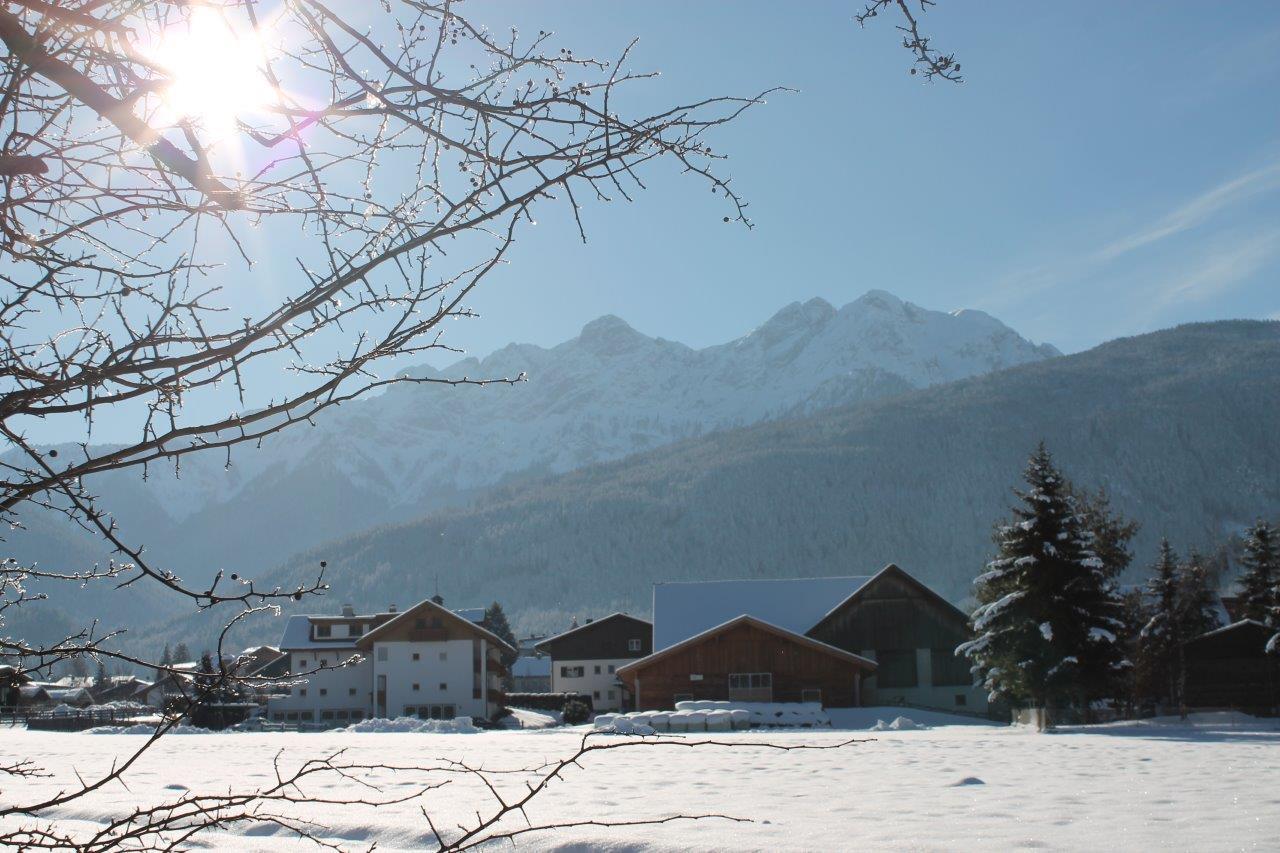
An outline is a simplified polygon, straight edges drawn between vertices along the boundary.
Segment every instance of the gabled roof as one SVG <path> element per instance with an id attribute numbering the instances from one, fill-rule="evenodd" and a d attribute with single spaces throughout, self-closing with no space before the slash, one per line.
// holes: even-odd
<path id="1" fill-rule="evenodd" d="M 659 583 L 654 586 L 654 627 L 653 648 L 657 652 L 742 614 L 748 614 L 772 625 L 800 634 L 809 630 L 827 614 L 835 604 L 844 600 L 870 580 L 870 575 L 817 578 L 757 579 Z"/>
<path id="2" fill-rule="evenodd" d="M 587 621 L 582 625 L 571 628 L 559 634 L 548 637 L 535 644 L 534 649 L 542 653 L 551 654 L 548 647 L 552 644 L 590 629 L 595 629 L 615 619 L 622 618 L 653 628 L 653 624 L 647 620 L 642 619 L 623 612 L 616 612 L 607 616 Z"/>
<path id="3" fill-rule="evenodd" d="M 1208 638 L 1232 632 L 1243 630 L 1258 630 L 1264 632 L 1271 632 L 1270 628 L 1260 621 L 1246 618 L 1241 619 L 1213 630 L 1208 631 L 1193 638 L 1186 642 L 1193 643 Z"/>
<path id="4" fill-rule="evenodd" d="M 814 639 L 805 635 L 770 623 L 748 614 L 743 614 L 654 653 L 644 658 L 626 664 L 616 669 L 619 675 L 626 674 L 651 664 L 674 653 L 707 640 L 739 625 L 747 624 L 790 641 L 861 666 L 873 671 L 878 667 L 875 662 L 867 658 Z"/>
<path id="5" fill-rule="evenodd" d="M 372 647 L 373 643 L 406 626 L 412 620 L 428 614 L 441 616 L 464 628 L 466 631 L 478 634 L 502 648 L 514 652 L 518 651 L 500 637 L 482 626 L 429 599 L 425 599 L 371 630 L 358 639 L 354 646 L 362 651 L 366 651 Z"/>
<path id="6" fill-rule="evenodd" d="M 835 614 L 856 603 L 871 590 L 878 581 L 888 577 L 895 577 L 918 589 L 942 608 L 951 612 L 961 620 L 967 623 L 970 616 L 919 580 L 895 564 L 890 563 L 870 578 L 862 585 L 837 603 L 805 630 L 809 631 L 817 627 Z"/>

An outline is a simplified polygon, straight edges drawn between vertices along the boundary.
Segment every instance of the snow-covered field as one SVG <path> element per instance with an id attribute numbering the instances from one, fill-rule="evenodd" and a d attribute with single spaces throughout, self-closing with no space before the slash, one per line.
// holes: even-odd
<path id="1" fill-rule="evenodd" d="M 734 746 L 627 748 L 591 756 L 527 810 L 533 822 L 592 819 L 620 821 L 708 811 L 750 819 L 750 824 L 713 820 L 616 829 L 582 828 L 522 836 L 516 846 L 532 850 L 917 850 L 1096 849 L 1275 850 L 1280 838 L 1280 723 L 1223 716 L 1201 718 L 1192 725 L 1164 722 L 1078 728 L 1045 735 L 1026 730 L 974 725 L 940 725 L 946 718 L 915 715 L 928 727 L 867 732 L 877 719 L 892 721 L 897 709 L 858 709 L 835 721 L 862 731 L 757 731 L 666 737 L 688 741 L 712 739 Z M 285 765 L 345 748 L 344 759 L 358 763 L 426 764 L 444 756 L 489 769 L 529 767 L 573 753 L 586 728 L 460 733 L 195 734 L 165 739 L 143 759 L 128 780 L 62 809 L 57 818 L 85 827 L 136 806 L 196 792 L 211 793 L 271 782 L 273 756 L 282 751 Z M 289 807 L 286 813 L 314 821 L 317 834 L 350 849 L 406 850 L 434 846 L 421 807 L 449 829 L 493 808 L 473 781 L 459 780 L 398 806 L 336 808 L 311 802 Z M 87 778 L 104 770 L 140 738 L 14 730 L 0 737 L 0 759 L 34 758 L 57 776 L 3 787 L 6 805 L 64 787 L 73 768 Z M 425 780 L 420 774 L 380 772 L 366 777 L 381 794 L 341 781 L 303 787 L 307 796 L 406 796 Z M 205 836 L 193 845 L 221 849 L 303 849 L 281 829 L 241 827 Z M 823 751 L 775 751 L 759 744 L 834 745 L 853 736 L 866 741 Z M 532 776 L 512 773 L 498 780 L 503 790 L 516 791 Z M 597 739 L 613 743 L 627 739 L 604 734 Z"/>

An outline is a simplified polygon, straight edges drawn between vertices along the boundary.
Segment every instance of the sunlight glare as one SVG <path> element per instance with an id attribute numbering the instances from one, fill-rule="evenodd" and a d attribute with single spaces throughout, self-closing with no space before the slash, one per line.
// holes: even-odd
<path id="1" fill-rule="evenodd" d="M 169 82 L 163 93 L 160 113 L 156 118 L 161 124 L 172 125 L 184 120 L 192 120 L 221 136 L 234 131 L 237 120 L 265 107 L 273 101 L 273 91 L 261 68 L 263 53 L 258 33 L 234 31 L 223 17 L 214 10 L 199 7 L 194 9 L 185 25 L 175 26 L 163 35 L 153 56 L 168 74 Z"/>

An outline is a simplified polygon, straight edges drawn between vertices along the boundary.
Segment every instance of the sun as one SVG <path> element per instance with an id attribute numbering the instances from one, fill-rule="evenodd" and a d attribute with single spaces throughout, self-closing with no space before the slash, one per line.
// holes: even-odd
<path id="1" fill-rule="evenodd" d="M 235 131 L 238 120 L 260 111 L 274 100 L 274 91 L 264 71 L 262 42 L 257 31 L 236 31 L 222 15 L 212 9 L 196 6 L 186 21 L 167 30 L 152 51 L 152 58 L 163 71 L 167 81 L 160 94 L 160 105 L 155 120 L 165 127 L 190 120 L 221 137 Z"/>

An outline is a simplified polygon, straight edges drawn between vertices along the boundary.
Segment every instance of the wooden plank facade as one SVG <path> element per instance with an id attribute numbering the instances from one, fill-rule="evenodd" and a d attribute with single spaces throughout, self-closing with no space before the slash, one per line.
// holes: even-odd
<path id="1" fill-rule="evenodd" d="M 988 710 L 985 692 L 973 686 L 968 661 L 955 655 L 956 647 L 971 638 L 967 615 L 899 567 L 890 564 L 831 611 L 806 633 L 810 636 L 842 649 L 876 659 L 879 666 L 876 676 L 868 682 L 864 701 L 875 704 L 920 706 L 944 710 L 960 709 L 980 713 Z"/>
<path id="2" fill-rule="evenodd" d="M 1188 642 L 1185 647 L 1187 673 L 1186 684 L 1186 704 L 1196 708 L 1231 709 L 1268 716 L 1280 712 L 1280 657 L 1266 653 L 1265 648 L 1274 631 L 1251 619 L 1242 621 L 1208 633 Z"/>
<path id="3" fill-rule="evenodd" d="M 853 707 L 859 704 L 861 677 L 875 670 L 872 662 L 749 617 L 739 618 L 618 670 L 619 676 L 628 687 L 638 710 L 672 709 L 675 702 L 686 699 L 790 702 L 819 701 L 826 707 Z"/>

